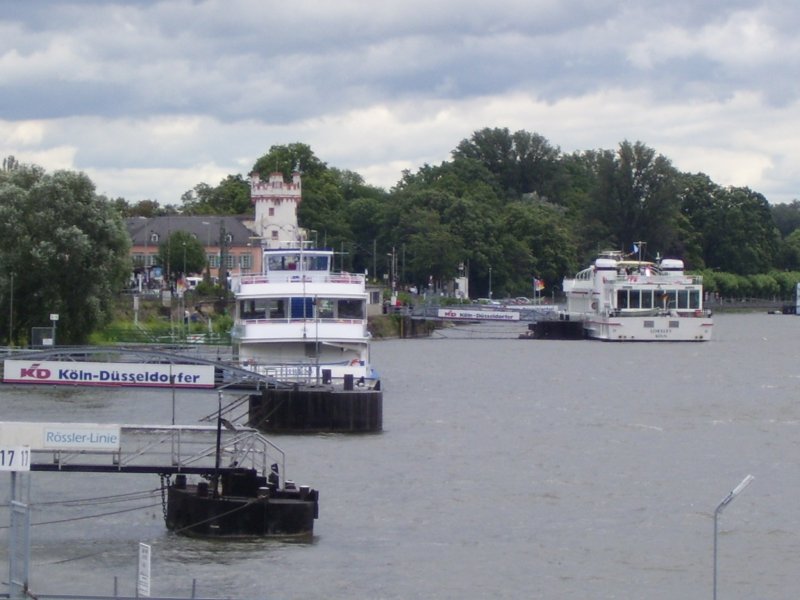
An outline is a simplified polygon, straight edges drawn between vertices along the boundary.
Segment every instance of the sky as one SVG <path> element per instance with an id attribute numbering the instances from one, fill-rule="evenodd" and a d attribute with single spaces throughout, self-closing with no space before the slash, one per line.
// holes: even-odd
<path id="1" fill-rule="evenodd" d="M 327 166 L 356 171 L 367 183 L 390 190 L 402 177 L 402 172 L 448 161 L 458 143 L 484 127 L 538 133 L 563 152 L 618 148 L 620 141 L 640 141 L 666 157 L 681 171 L 705 173 L 722 186 L 748 186 L 775 204 L 800 199 L 800 8 L 795 0 L 480 0 L 291 0 L 137 0 L 0 0 L 0 155 L 46 168 L 85 171 L 101 194 L 135 203 L 146 199 L 179 206 L 182 194 L 203 182 L 214 187 L 228 175 L 246 175 L 272 145 L 306 143 Z"/>

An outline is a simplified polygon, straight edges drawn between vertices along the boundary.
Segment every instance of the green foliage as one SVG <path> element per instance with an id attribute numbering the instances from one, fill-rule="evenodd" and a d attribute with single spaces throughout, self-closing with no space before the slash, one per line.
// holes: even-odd
<path id="1" fill-rule="evenodd" d="M 228 175 L 217 187 L 212 187 L 204 183 L 200 183 L 191 190 L 184 193 L 181 199 L 183 203 L 182 215 L 229 215 L 248 214 L 252 212 L 249 183 L 240 175 Z"/>
<path id="2" fill-rule="evenodd" d="M 600 154 L 598 164 L 597 183 L 591 195 L 591 201 L 585 208 L 586 218 L 599 224 L 597 242 L 610 244 L 611 248 L 629 250 L 635 242 L 645 241 L 651 251 L 657 249 L 665 254 L 674 254 L 677 239 L 676 230 L 679 208 L 676 191 L 677 172 L 668 160 L 640 142 L 633 144 L 626 142 L 621 143 L 616 153 L 607 151 Z"/>
<path id="3" fill-rule="evenodd" d="M 800 201 L 794 200 L 793 202 L 784 204 L 776 204 L 771 206 L 771 211 L 774 222 L 781 236 L 785 238 L 800 227 Z"/>
<path id="4" fill-rule="evenodd" d="M 9 318 L 1 322 L 5 339 L 18 340 L 26 336 L 32 327 L 50 325 L 49 314 L 59 314 L 58 342 L 62 344 L 83 344 L 93 329 L 110 319 L 110 301 L 124 286 L 132 271 L 129 256 L 130 242 L 117 209 L 105 199 L 96 195 L 92 182 L 82 173 L 63 171 L 47 174 L 39 167 L 20 166 L 0 172 L 0 313 L 8 316 L 13 274 L 13 331 L 9 331 Z"/>
<path id="5" fill-rule="evenodd" d="M 193 273 L 201 273 L 205 268 L 207 260 L 203 244 L 186 231 L 177 230 L 159 244 L 158 254 L 156 256 L 156 263 L 163 268 L 171 280 L 176 280 L 182 275 L 187 275 Z"/>

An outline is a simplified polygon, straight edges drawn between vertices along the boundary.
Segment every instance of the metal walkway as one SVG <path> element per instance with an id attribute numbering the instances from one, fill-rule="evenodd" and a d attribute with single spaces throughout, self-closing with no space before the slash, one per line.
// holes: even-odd
<path id="1" fill-rule="evenodd" d="M 267 475 L 273 464 L 278 464 L 286 482 L 285 453 L 256 430 L 248 427 L 235 427 L 226 422 L 226 427 L 177 425 L 170 426 L 121 425 L 119 450 L 75 450 L 31 448 L 30 471 L 183 474 L 207 475 L 243 469 L 254 469 L 261 475 Z M 67 429 L 79 426 L 90 428 L 91 424 L 63 424 Z M 218 434 L 220 453 L 217 461 L 217 438 Z M 13 422 L 3 422 L 0 426 L 13 425 Z"/>
<path id="2" fill-rule="evenodd" d="M 200 365 L 213 366 L 216 374 L 215 379 L 215 387 L 243 386 L 254 389 L 260 389 L 266 387 L 286 387 L 290 384 L 278 381 L 275 377 L 240 368 L 232 364 L 232 357 L 226 354 L 204 352 L 205 347 L 176 345 L 167 347 L 137 346 L 69 346 L 32 350 L 27 349 L 15 350 L 6 348 L 1 358 L 19 360 L 49 360 L 80 363 L 89 361 L 129 363 Z M 0 360 L 0 371 L 3 364 Z"/>

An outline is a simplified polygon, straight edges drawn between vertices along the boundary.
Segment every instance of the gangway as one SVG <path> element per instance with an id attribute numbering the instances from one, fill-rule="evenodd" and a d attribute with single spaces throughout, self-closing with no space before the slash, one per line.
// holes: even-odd
<path id="1" fill-rule="evenodd" d="M 269 473 L 273 465 L 277 465 L 286 480 L 285 452 L 253 428 L 233 425 L 223 419 L 219 425 L 117 425 L 78 423 L 61 423 L 57 424 L 14 422 L 0 422 L 0 438 L 6 446 L 27 446 L 30 450 L 30 471 L 66 472 L 139 473 L 212 475 L 244 469 L 253 469 L 263 476 Z"/>
<path id="2" fill-rule="evenodd" d="M 30 350 L 6 350 L 0 363 L 0 371 L 3 382 L 9 382 L 8 364 L 23 361 L 36 361 L 36 367 L 42 361 L 52 361 L 59 365 L 68 364 L 77 369 L 81 368 L 81 364 L 93 363 L 114 367 L 125 365 L 152 365 L 156 366 L 189 365 L 210 369 L 213 374 L 213 387 L 218 389 L 230 387 L 241 387 L 258 390 L 268 387 L 291 387 L 291 384 L 279 380 L 271 373 L 260 373 L 237 365 L 231 356 L 203 356 L 196 347 L 166 347 L 118 345 L 116 346 L 67 346 Z M 41 383 L 45 384 L 64 383 L 75 385 L 86 384 L 84 381 L 60 381 L 52 379 L 40 380 L 33 378 L 24 382 L 12 378 L 11 383 Z M 160 387 L 199 387 L 177 385 L 173 377 L 173 372 L 169 369 L 169 382 Z M 109 381 L 107 385 L 136 385 L 129 382 Z M 88 383 L 96 384 L 98 380 L 93 380 Z"/>

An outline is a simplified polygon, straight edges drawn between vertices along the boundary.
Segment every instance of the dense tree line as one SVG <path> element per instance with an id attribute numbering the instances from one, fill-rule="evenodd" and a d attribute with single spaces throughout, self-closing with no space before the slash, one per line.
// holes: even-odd
<path id="1" fill-rule="evenodd" d="M 288 175 L 298 167 L 303 175 L 303 199 L 298 214 L 300 225 L 312 231 L 319 244 L 336 250 L 337 267 L 384 278 L 393 262 L 400 285 L 440 286 L 462 274 L 469 275 L 471 296 L 504 296 L 531 295 L 533 277 L 546 281 L 547 293 L 558 293 L 561 279 L 586 265 L 600 249 L 631 250 L 635 242 L 646 242 L 646 258 L 681 256 L 691 271 L 704 273 L 707 289 L 728 296 L 791 296 L 800 270 L 800 202 L 771 206 L 763 195 L 746 187 L 722 187 L 703 174 L 678 172 L 667 158 L 640 142 L 622 141 L 617 148 L 564 153 L 539 134 L 486 127 L 458 143 L 448 161 L 405 172 L 390 191 L 368 185 L 358 173 L 328 166 L 304 143 L 273 146 L 252 167 L 265 179 L 274 170 Z M 81 173 L 59 172 L 49 175 L 37 166 L 21 165 L 9 156 L 0 172 L 0 315 L 6 314 L 13 297 L 26 299 L 12 326 L 5 318 L 5 339 L 17 338 L 36 325 L 47 325 L 50 312 L 69 314 L 63 340 L 78 343 L 107 317 L 108 298 L 123 286 L 130 269 L 122 216 L 245 214 L 252 212 L 247 178 L 231 174 L 214 186 L 202 182 L 184 194 L 178 206 L 147 200 L 131 205 L 122 198 L 110 199 L 96 195 L 91 181 Z M 183 256 L 184 247 L 178 239 L 169 254 Z M 187 252 L 187 267 L 194 262 L 194 248 Z"/>
<path id="2" fill-rule="evenodd" d="M 691 270 L 745 277 L 800 269 L 800 202 L 771 207 L 764 196 L 748 188 L 719 186 L 703 173 L 680 173 L 667 158 L 640 142 L 622 141 L 616 149 L 564 153 L 539 134 L 488 127 L 457 143 L 450 161 L 405 172 L 391 191 L 367 185 L 359 174 L 325 165 L 305 143 L 274 146 L 255 162 L 253 170 L 265 178 L 275 170 L 288 174 L 298 167 L 303 173 L 303 201 L 298 212 L 301 225 L 314 231 L 320 243 L 337 250 L 340 267 L 384 276 L 394 255 L 400 282 L 409 285 L 443 284 L 459 274 L 469 274 L 472 295 L 487 295 L 490 277 L 494 295 L 530 295 L 533 277 L 545 280 L 549 290 L 557 290 L 562 278 L 588 263 L 602 249 L 632 250 L 634 242 L 646 241 L 647 258 L 681 256 Z M 247 179 L 230 175 L 216 187 L 200 184 L 183 196 L 180 211 L 185 214 L 223 214 L 251 212 Z"/>

